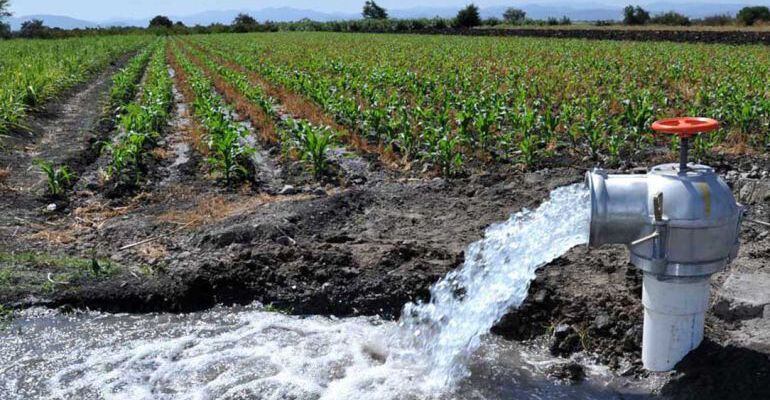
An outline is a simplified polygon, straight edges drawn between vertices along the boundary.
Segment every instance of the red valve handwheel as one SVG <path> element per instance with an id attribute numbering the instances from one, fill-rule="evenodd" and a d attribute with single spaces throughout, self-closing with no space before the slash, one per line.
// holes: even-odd
<path id="1" fill-rule="evenodd" d="M 680 118 L 672 118 L 655 121 L 652 125 L 652 129 L 658 132 L 676 135 L 682 138 L 688 138 L 698 134 L 713 131 L 719 129 L 719 122 L 711 118 L 691 117 L 682 117 Z"/>

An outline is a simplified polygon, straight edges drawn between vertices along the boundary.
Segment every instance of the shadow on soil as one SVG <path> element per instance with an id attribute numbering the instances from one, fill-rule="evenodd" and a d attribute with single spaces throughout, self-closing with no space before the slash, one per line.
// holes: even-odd
<path id="1" fill-rule="evenodd" d="M 711 399 L 739 399 L 743 400 L 758 399 L 770 399 L 770 356 L 754 351 L 729 345 L 723 346 L 707 339 L 700 347 L 691 353 L 681 362 L 677 365 L 675 377 L 661 389 L 661 397 L 673 399 L 696 399 L 700 400 Z"/>

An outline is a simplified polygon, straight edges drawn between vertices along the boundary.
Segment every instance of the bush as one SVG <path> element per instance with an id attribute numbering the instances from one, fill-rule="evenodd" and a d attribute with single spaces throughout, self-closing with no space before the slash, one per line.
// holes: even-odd
<path id="1" fill-rule="evenodd" d="M 559 24 L 560 25 L 571 25 L 572 23 L 571 19 L 569 17 L 565 16 L 564 16 L 560 19 Z"/>
<path id="2" fill-rule="evenodd" d="M 23 22 L 21 26 L 20 32 L 20 36 L 24 38 L 46 38 L 50 36 L 50 28 L 44 25 L 42 20 L 36 19 L 31 20 Z"/>
<path id="3" fill-rule="evenodd" d="M 441 18 L 436 18 L 433 23 L 433 27 L 440 30 L 442 29 L 446 29 L 448 26 L 447 22 L 445 19 Z"/>
<path id="4" fill-rule="evenodd" d="M 520 9 L 511 7 L 507 9 L 503 14 L 503 18 L 507 23 L 512 24 L 520 24 L 524 22 L 526 18 L 526 12 Z"/>
<path id="5" fill-rule="evenodd" d="M 167 28 L 169 29 L 173 27 L 173 23 L 172 22 L 168 17 L 164 16 L 158 15 L 151 20 L 149 24 L 150 29 L 151 28 Z"/>
<path id="6" fill-rule="evenodd" d="M 559 21 L 557 18 L 553 17 L 549 17 L 546 22 L 547 25 L 552 26 L 559 25 Z"/>
<path id="7" fill-rule="evenodd" d="M 470 28 L 481 25 L 481 21 L 479 13 L 479 9 L 475 4 L 470 4 L 465 8 L 459 11 L 455 20 L 455 26 L 461 28 Z"/>
<path id="8" fill-rule="evenodd" d="M 501 24 L 503 22 L 499 19 L 494 17 L 490 17 L 490 18 L 485 19 L 482 24 L 486 26 L 496 26 Z"/>
<path id="9" fill-rule="evenodd" d="M 674 26 L 687 26 L 691 25 L 690 19 L 686 16 L 673 11 L 670 11 L 665 13 L 659 14 L 653 17 L 650 21 L 654 24 Z"/>
<path id="10" fill-rule="evenodd" d="M 256 20 L 248 14 L 240 13 L 234 19 L 232 25 L 232 31 L 236 33 L 243 33 L 257 31 L 258 29 L 258 24 Z"/>
<path id="11" fill-rule="evenodd" d="M 632 6 L 630 5 L 624 8 L 624 16 L 623 23 L 627 25 L 644 25 L 650 21 L 650 16 L 648 12 L 639 6 Z"/>
<path id="12" fill-rule="evenodd" d="M 0 23 L 0 39 L 7 39 L 11 37 L 11 30 L 10 25 L 4 23 Z"/>
<path id="13" fill-rule="evenodd" d="M 724 26 L 732 24 L 734 22 L 734 18 L 732 16 L 725 14 L 721 14 L 723 15 L 718 15 L 708 16 L 696 22 L 699 24 L 709 26 Z"/>
<path id="14" fill-rule="evenodd" d="M 598 20 L 594 22 L 594 26 L 601 27 L 607 26 L 611 26 L 615 24 L 615 21 L 609 20 Z"/>
<path id="15" fill-rule="evenodd" d="M 744 24 L 748 26 L 754 25 L 757 21 L 770 21 L 770 9 L 765 6 L 755 6 L 751 7 L 745 7 L 740 10 L 737 15 L 737 20 Z"/>

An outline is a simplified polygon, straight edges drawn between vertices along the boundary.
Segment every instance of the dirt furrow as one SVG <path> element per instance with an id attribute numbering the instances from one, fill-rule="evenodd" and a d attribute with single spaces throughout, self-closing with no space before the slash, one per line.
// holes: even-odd
<path id="1" fill-rule="evenodd" d="M 297 118 L 305 119 L 315 125 L 322 126 L 328 126 L 339 133 L 341 139 L 353 149 L 364 155 L 376 155 L 382 165 L 392 170 L 397 169 L 398 165 L 394 154 L 386 149 L 382 144 L 371 144 L 356 131 L 340 124 L 317 104 L 300 94 L 294 92 L 280 85 L 274 84 L 257 73 L 233 61 L 219 56 L 197 43 L 188 40 L 184 42 L 210 57 L 213 61 L 244 75 L 248 78 L 251 84 L 260 87 L 269 96 L 277 100 L 283 111 Z"/>
<path id="2" fill-rule="evenodd" d="M 45 214 L 45 208 L 53 201 L 45 196 L 46 178 L 35 164 L 36 160 L 44 160 L 56 166 L 65 165 L 78 177 L 98 158 L 100 143 L 112 130 L 115 122 L 106 108 L 112 77 L 131 56 L 126 55 L 111 65 L 86 84 L 73 88 L 71 94 L 49 104 L 41 111 L 30 117 L 28 123 L 28 132 L 17 132 L 0 152 L 0 167 L 7 171 L 4 184 L 0 186 L 3 199 L 0 203 L 0 247 L 21 237 L 33 235 L 58 224 L 57 215 L 50 212 Z M 66 206 L 66 202 L 59 200 L 56 210 Z"/>

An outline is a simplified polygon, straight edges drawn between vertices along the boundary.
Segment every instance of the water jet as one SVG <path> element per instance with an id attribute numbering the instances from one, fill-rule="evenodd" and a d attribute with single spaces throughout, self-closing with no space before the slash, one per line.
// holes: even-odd
<path id="1" fill-rule="evenodd" d="M 591 194 L 591 207 L 589 247 L 597 247 L 606 244 L 622 244 L 628 246 L 631 263 L 644 272 L 643 285 L 644 327 L 643 331 L 642 360 L 646 369 L 653 371 L 669 371 L 703 340 L 705 312 L 708 306 L 711 275 L 725 268 L 737 255 L 743 210 L 724 181 L 708 166 L 688 163 L 689 140 L 692 136 L 718 129 L 718 121 L 705 118 L 673 118 L 655 122 L 652 127 L 655 131 L 680 136 L 680 163 L 656 165 L 645 175 L 615 175 L 598 168 L 586 174 L 586 183 Z"/>

